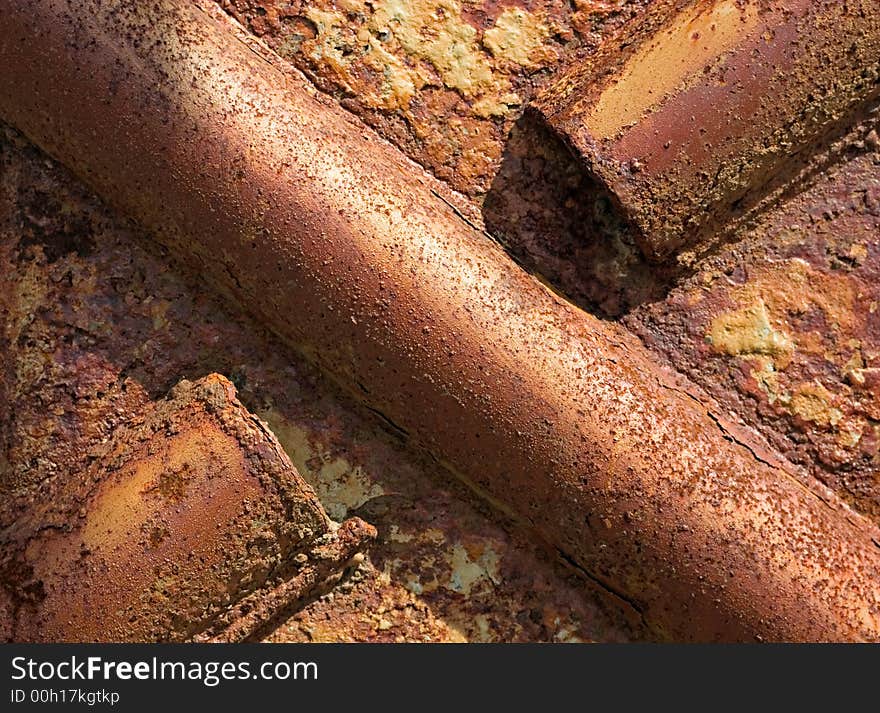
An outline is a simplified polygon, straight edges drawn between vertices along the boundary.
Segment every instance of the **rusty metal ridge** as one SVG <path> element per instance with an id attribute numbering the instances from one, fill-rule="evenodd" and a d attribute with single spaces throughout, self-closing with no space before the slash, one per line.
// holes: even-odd
<path id="1" fill-rule="evenodd" d="M 740 216 L 794 178 L 823 144 L 849 126 L 857 114 L 880 96 L 880 1 L 870 0 L 661 0 L 590 61 L 572 66 L 537 99 L 533 110 L 577 152 L 589 172 L 608 190 L 649 258 L 665 258 L 675 251 L 709 239 L 734 217 Z"/>
<path id="2" fill-rule="evenodd" d="M 85 0 L 0 0 L 0 113 L 51 154 L 63 160 L 110 202 L 139 220 L 212 282 L 446 462 L 482 492 L 517 514 L 589 575 L 626 597 L 661 634 L 683 640 L 880 640 L 880 550 L 871 540 L 878 532 L 832 498 L 822 501 L 744 435 L 727 426 L 623 330 L 587 315 L 551 294 L 432 193 L 440 185 L 301 79 L 282 71 L 253 51 L 221 20 L 193 4 L 166 0 L 138 3 Z"/>

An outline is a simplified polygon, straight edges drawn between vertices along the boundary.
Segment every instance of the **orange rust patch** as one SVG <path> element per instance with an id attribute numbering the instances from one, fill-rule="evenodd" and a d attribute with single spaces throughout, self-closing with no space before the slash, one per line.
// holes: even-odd
<path id="1" fill-rule="evenodd" d="M 455 188 L 473 196 L 486 192 L 497 168 L 508 131 L 521 110 L 567 55 L 590 51 L 613 30 L 648 2 L 637 0 L 623 4 L 598 0 L 579 0 L 573 5 L 552 0 L 535 0 L 524 5 L 500 3 L 495 0 L 341 0 L 217 0 L 222 6 L 286 59 L 416 160 Z"/>
<path id="2" fill-rule="evenodd" d="M 604 92 L 587 117 L 587 125 L 597 139 L 611 138 L 622 129 L 638 120 L 648 111 L 706 67 L 721 60 L 724 54 L 738 45 L 758 26 L 758 3 L 752 2 L 744 4 L 735 0 L 714 3 L 710 8 L 696 4 L 674 18 L 658 39 L 645 45 L 627 61 L 615 85 Z"/>
<path id="3" fill-rule="evenodd" d="M 40 511 L 33 512 L 16 528 L 25 548 L 20 551 L 45 595 L 41 603 L 18 616 L 16 637 L 21 640 L 96 641 L 184 640 L 207 627 L 229 605 L 264 584 L 290 553 L 329 531 L 330 524 L 308 486 L 302 481 L 275 441 L 236 401 L 231 383 L 215 374 L 195 384 L 184 382 L 176 388 L 171 399 L 154 404 L 141 425 L 122 429 L 81 480 L 69 479 L 64 496 L 80 503 L 80 518 L 69 531 L 42 530 Z"/>

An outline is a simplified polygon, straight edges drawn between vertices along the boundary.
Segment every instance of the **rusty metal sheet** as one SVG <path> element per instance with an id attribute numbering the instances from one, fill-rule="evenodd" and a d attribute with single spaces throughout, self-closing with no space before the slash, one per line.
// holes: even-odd
<path id="1" fill-rule="evenodd" d="M 672 291 L 667 299 L 640 308 L 627 318 L 626 324 L 722 403 L 761 431 L 792 461 L 802 464 L 860 511 L 880 522 L 880 381 L 880 214 L 880 144 L 874 122 L 854 132 L 854 140 L 848 145 L 849 160 L 815 181 L 814 185 L 759 221 L 736 243 L 699 264 L 694 274 Z"/>
<path id="2" fill-rule="evenodd" d="M 574 0 L 375 0 L 223 0 L 219 3 L 283 58 L 306 73 L 310 79 L 432 173 L 468 195 L 479 196 L 487 190 L 496 171 L 508 131 L 521 110 L 560 65 L 595 50 L 613 30 L 648 4 L 648 0 Z"/>

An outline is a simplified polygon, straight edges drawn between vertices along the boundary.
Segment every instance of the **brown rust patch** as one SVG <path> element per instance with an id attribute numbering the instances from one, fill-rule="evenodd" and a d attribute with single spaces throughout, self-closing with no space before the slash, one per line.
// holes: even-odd
<path id="1" fill-rule="evenodd" d="M 790 399 L 789 408 L 794 416 L 804 421 L 815 423 L 821 426 L 829 426 L 836 427 L 840 422 L 843 415 L 841 411 L 833 406 L 834 395 L 817 380 L 797 387 Z"/>
<path id="2" fill-rule="evenodd" d="M 525 104 L 547 80 L 563 59 L 592 51 L 611 30 L 646 4 L 646 0 L 619 2 L 580 0 L 573 5 L 552 0 L 531 0 L 525 3 L 488 0 L 317 0 L 289 2 L 278 0 L 217 0 L 227 10 L 284 57 L 414 159 L 459 190 L 474 196 L 485 192 L 497 168 L 507 131 Z"/>
<path id="3" fill-rule="evenodd" d="M 24 561 L 44 594 L 38 605 L 19 611 L 15 623 L 16 640 L 83 641 L 145 641 L 186 639 L 208 627 L 230 605 L 266 584 L 297 550 L 308 549 L 313 540 L 330 533 L 330 523 L 310 489 L 305 485 L 270 434 L 234 400 L 234 387 L 224 378 L 214 374 L 197 383 L 181 382 L 168 400 L 159 401 L 144 414 L 142 424 L 120 428 L 86 472 L 67 479 L 57 490 L 54 503 L 36 507 L 5 531 L 2 556 Z M 63 529 L 45 528 L 65 508 L 77 508 L 78 518 L 66 518 Z M 181 469 L 187 470 L 187 488 L 178 485 Z M 174 484 L 170 494 L 162 491 L 170 478 Z"/>
<path id="4" fill-rule="evenodd" d="M 880 315 L 876 306 L 880 303 L 880 202 L 879 155 L 871 141 L 858 139 L 875 133 L 870 125 L 856 128 L 846 161 L 758 222 L 741 241 L 702 261 L 694 276 L 672 292 L 666 300 L 643 308 L 626 320 L 630 326 L 726 406 L 763 431 L 788 457 L 803 465 L 859 509 L 880 522 L 880 454 L 878 448 L 880 429 Z"/>

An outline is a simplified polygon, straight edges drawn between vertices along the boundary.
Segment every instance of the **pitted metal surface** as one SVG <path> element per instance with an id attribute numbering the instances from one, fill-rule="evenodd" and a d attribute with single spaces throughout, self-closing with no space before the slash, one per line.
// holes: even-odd
<path id="1" fill-rule="evenodd" d="M 878 629 L 876 529 L 716 404 L 717 400 L 660 364 L 635 338 L 568 305 L 519 269 L 444 199 L 448 191 L 283 68 L 277 59 L 207 15 L 158 3 L 148 9 L 107 14 L 99 2 L 66 19 L 72 24 L 41 25 L 39 49 L 0 42 L 0 54 L 33 72 L 27 79 L 7 74 L 0 80 L 17 98 L 1 110 L 51 153 L 59 155 L 115 205 L 142 220 L 192 270 L 249 310 L 308 358 L 317 362 L 412 444 L 439 458 L 482 495 L 551 542 L 575 568 L 622 597 L 656 634 L 686 639 L 873 639 Z M 474 540 L 450 544 L 448 590 L 466 595 L 499 579 L 496 557 Z M 761 322 L 766 342 L 756 353 L 785 353 L 788 343 L 756 301 L 721 323 L 712 343 L 729 358 L 742 346 L 727 336 L 749 320 Z M 324 496 L 344 513 L 361 497 L 364 504 L 388 495 L 332 474 L 328 468 Z M 437 548 L 442 540 L 429 534 L 393 530 L 387 538 Z M 269 403 L 265 415 L 283 443 L 284 422 Z M 820 414 L 816 393 L 801 398 L 803 413 Z M 38 50 L 57 60 L 43 67 L 29 60 Z M 23 89 L 37 81 L 41 101 L 33 104 Z M 32 13 L 13 14 L 25 29 L 36 27 Z M 377 631 L 394 629 L 397 619 L 380 616 Z M 425 593 L 426 578 L 420 574 L 407 591 Z M 53 87 L 78 86 L 87 91 L 53 95 Z M 50 18 L 61 2 L 36 3 Z M 491 631 L 491 618 L 473 618 L 478 630 Z M 100 150 L 109 140 L 118 150 L 114 156 Z M 88 83 L 78 74 L 92 62 Z M 291 443 L 303 440 L 294 428 Z"/>

